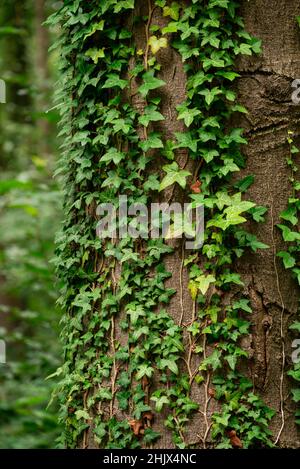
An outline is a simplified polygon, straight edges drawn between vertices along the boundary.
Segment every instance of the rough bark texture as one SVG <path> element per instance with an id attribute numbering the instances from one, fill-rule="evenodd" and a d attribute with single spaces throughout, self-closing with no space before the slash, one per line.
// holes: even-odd
<path id="1" fill-rule="evenodd" d="M 281 312 L 284 304 L 283 322 L 287 368 L 291 362 L 291 344 L 293 339 L 287 328 L 295 317 L 298 305 L 299 290 L 289 274 L 283 269 L 280 259 L 274 258 L 274 252 L 279 251 L 283 248 L 279 234 L 274 225 L 279 222 L 279 213 L 285 209 L 291 189 L 289 185 L 286 159 L 289 150 L 286 141 L 287 131 L 292 130 L 298 137 L 299 133 L 300 108 L 292 103 L 291 95 L 292 91 L 291 84 L 294 79 L 300 76 L 300 35 L 295 17 L 300 14 L 300 3 L 295 0 L 271 0 L 267 5 L 261 0 L 253 2 L 243 1 L 242 15 L 246 23 L 246 30 L 263 40 L 263 53 L 259 58 L 242 60 L 239 65 L 239 70 L 242 75 L 238 88 L 241 102 L 247 106 L 250 114 L 240 123 L 245 129 L 250 144 L 244 150 L 248 163 L 246 173 L 255 175 L 255 183 L 249 190 L 250 198 L 260 205 L 266 205 L 269 209 L 266 223 L 259 225 L 258 235 L 260 240 L 272 247 L 243 258 L 238 267 L 247 285 L 254 312 L 253 319 L 254 324 L 252 346 L 254 350 L 252 372 L 255 386 L 267 403 L 278 412 L 273 421 L 273 433 L 277 434 L 281 425 L 280 404 L 280 381 L 282 370 L 282 344 L 280 338 Z M 300 439 L 294 424 L 294 409 L 289 397 L 290 384 L 284 372 L 284 401 L 285 427 L 280 439 L 281 447 L 300 447 Z"/>

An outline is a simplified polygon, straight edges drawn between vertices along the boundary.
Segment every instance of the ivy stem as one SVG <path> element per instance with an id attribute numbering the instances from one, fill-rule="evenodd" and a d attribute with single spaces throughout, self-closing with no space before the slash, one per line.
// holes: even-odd
<path id="1" fill-rule="evenodd" d="M 271 230 L 273 250 L 273 256 L 274 272 L 275 270 L 277 288 L 282 307 L 281 306 L 280 323 L 280 336 L 282 347 L 281 375 L 280 376 L 280 410 L 282 423 L 275 441 L 275 445 L 277 445 L 279 441 L 285 425 L 284 400 L 284 379 L 285 357 L 285 341 L 284 336 L 283 323 L 285 308 L 284 300 L 282 295 L 279 277 L 277 265 L 277 260 L 276 255 L 277 253 L 275 236 L 274 229 L 274 219 L 273 206 L 274 200 L 272 200 L 270 214 L 271 212 Z"/>
<path id="2" fill-rule="evenodd" d="M 145 70 L 148 70 L 148 60 L 150 44 L 149 43 L 149 36 L 150 28 L 152 20 L 153 14 L 156 8 L 156 6 L 152 7 L 152 5 L 151 0 L 148 0 L 148 9 L 149 11 L 148 20 L 145 26 L 146 36 L 146 48 L 144 58 L 144 64 Z"/>
<path id="3" fill-rule="evenodd" d="M 206 428 L 205 435 L 204 433 L 203 440 L 203 448 L 206 449 L 206 441 L 210 431 L 212 424 L 209 420 L 207 415 L 208 411 L 209 404 L 211 399 L 211 396 L 209 396 L 209 388 L 211 375 L 209 371 L 207 371 L 207 375 L 206 380 L 204 387 L 205 391 L 205 402 L 203 414 L 205 422 Z M 203 342 L 203 353 L 204 361 L 207 357 L 206 350 L 207 337 L 204 333 Z"/>
<path id="4" fill-rule="evenodd" d="M 114 317 L 112 317 L 111 322 L 111 343 L 113 358 L 113 366 L 111 382 L 111 387 L 112 397 L 110 403 L 110 418 L 114 417 L 113 416 L 114 405 L 116 390 L 116 380 L 118 373 L 118 369 L 116 365 L 115 354 L 116 356 L 115 343 L 115 322 Z"/>
<path id="5" fill-rule="evenodd" d="M 179 276 L 180 286 L 180 297 L 181 315 L 179 325 L 182 326 L 184 316 L 184 312 L 183 293 L 183 271 L 185 258 L 184 239 L 183 237 L 182 241 L 181 252 L 181 263 Z"/>

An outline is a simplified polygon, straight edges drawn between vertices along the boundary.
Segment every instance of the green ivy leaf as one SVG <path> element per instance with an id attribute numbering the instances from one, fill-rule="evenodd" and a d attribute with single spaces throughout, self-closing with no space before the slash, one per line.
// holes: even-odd
<path id="1" fill-rule="evenodd" d="M 205 275 L 204 274 L 199 276 L 195 279 L 195 281 L 197 284 L 198 288 L 204 296 L 206 294 L 211 284 L 216 282 L 216 278 L 211 274 Z"/>
<path id="2" fill-rule="evenodd" d="M 88 49 L 85 54 L 87 56 L 91 58 L 95 64 L 97 64 L 99 59 L 105 57 L 104 48 L 100 49 L 92 48 L 94 49 Z"/>
<path id="3" fill-rule="evenodd" d="M 150 378 L 153 374 L 154 370 L 151 366 L 145 363 L 138 368 L 138 371 L 136 375 L 136 379 L 139 380 L 146 376 Z"/>
<path id="4" fill-rule="evenodd" d="M 143 83 L 138 89 L 140 93 L 144 98 L 148 95 L 149 91 L 159 88 L 165 85 L 166 84 L 163 80 L 159 79 L 154 76 L 154 73 L 149 71 L 142 75 Z"/>
<path id="5" fill-rule="evenodd" d="M 161 191 L 177 182 L 182 188 L 186 188 L 186 178 L 192 174 L 189 171 L 181 170 L 176 162 L 174 162 L 169 165 L 167 165 L 163 166 L 163 170 L 167 173 L 165 177 L 163 179 L 160 184 L 160 188 L 159 190 Z"/>
<path id="6" fill-rule="evenodd" d="M 172 18 L 173 20 L 178 21 L 179 18 L 180 6 L 177 2 L 171 2 L 173 3 L 169 6 L 165 6 L 163 9 L 163 16 L 168 16 Z"/>
<path id="7" fill-rule="evenodd" d="M 197 151 L 197 140 L 194 138 L 192 133 L 190 132 L 180 133 L 182 132 L 175 132 L 175 135 L 178 143 L 174 145 L 174 148 L 189 148 L 192 152 L 196 153 Z"/>
<path id="8" fill-rule="evenodd" d="M 108 74 L 107 77 L 108 77 L 104 84 L 103 84 L 102 88 L 106 89 L 107 87 L 108 89 L 111 88 L 118 87 L 122 89 L 123 89 L 128 85 L 128 81 L 126 80 L 121 79 L 117 74 Z"/>
<path id="9" fill-rule="evenodd" d="M 160 365 L 162 369 L 167 368 L 173 373 L 177 375 L 179 371 L 178 368 L 176 361 L 171 359 L 163 359 L 160 361 Z"/>
<path id="10" fill-rule="evenodd" d="M 153 396 L 152 395 L 151 400 L 155 402 L 155 409 L 157 412 L 161 412 L 161 409 L 162 411 L 164 405 L 168 405 L 170 402 L 169 398 L 167 396 L 163 395 L 161 396 Z"/>
<path id="11" fill-rule="evenodd" d="M 298 232 L 293 231 L 288 227 L 284 225 L 278 224 L 277 227 L 281 229 L 283 238 L 285 242 L 290 242 L 299 241 L 300 239 L 300 233 Z"/>
<path id="12" fill-rule="evenodd" d="M 150 106 L 146 106 L 144 110 L 144 114 L 139 117 L 139 123 L 147 128 L 150 122 L 155 122 L 165 120 L 164 116 L 159 112 L 157 111 L 157 107 L 154 105 L 148 105 Z"/>
<path id="13" fill-rule="evenodd" d="M 211 89 L 212 90 L 206 88 L 206 89 L 200 91 L 199 94 L 204 96 L 205 97 L 205 101 L 208 106 L 210 106 L 218 95 L 222 94 L 222 90 L 220 88 L 216 87 L 215 87 Z"/>
<path id="14" fill-rule="evenodd" d="M 140 142 L 139 147 L 145 152 L 146 152 L 151 149 L 155 149 L 164 148 L 164 146 L 159 133 L 153 132 L 148 135 L 148 139 Z"/>
<path id="15" fill-rule="evenodd" d="M 184 104 L 177 106 L 177 109 L 179 113 L 177 119 L 178 120 L 184 120 L 185 125 L 188 127 L 192 124 L 196 116 L 200 116 L 202 114 L 201 111 L 195 108 L 191 108 L 187 107 L 186 103 L 182 103 Z"/>
<path id="16" fill-rule="evenodd" d="M 91 418 L 87 411 L 85 410 L 77 410 L 75 413 L 76 419 L 79 420 L 81 419 L 88 420 Z"/>
<path id="17" fill-rule="evenodd" d="M 298 403 L 299 401 L 300 403 L 300 390 L 299 388 L 297 389 L 292 389 L 292 396 L 294 397 L 292 397 L 294 401 Z"/>
<path id="18" fill-rule="evenodd" d="M 123 1 L 117 0 L 116 3 L 116 5 L 114 7 L 114 12 L 117 13 L 121 12 L 124 9 L 134 9 L 135 5 L 135 0 L 121 0 Z"/>
<path id="19" fill-rule="evenodd" d="M 277 253 L 278 258 L 279 257 L 282 258 L 284 266 L 287 269 L 294 267 L 296 264 L 296 260 L 289 252 L 285 251 L 281 251 Z"/>

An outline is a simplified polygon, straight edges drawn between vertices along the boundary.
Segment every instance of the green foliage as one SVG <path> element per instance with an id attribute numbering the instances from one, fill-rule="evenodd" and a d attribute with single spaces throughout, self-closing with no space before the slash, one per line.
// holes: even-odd
<path id="1" fill-rule="evenodd" d="M 1 434 L 0 447 L 5 448 L 53 448 L 60 431 L 57 420 L 57 406 L 47 407 L 54 386 L 52 382 L 46 381 L 46 377 L 59 365 L 60 349 L 57 341 L 59 312 L 55 308 L 54 273 L 49 261 L 53 254 L 53 245 L 54 233 L 57 227 L 56 221 L 60 207 L 59 194 L 51 184 L 46 184 L 48 174 L 36 170 L 32 164 L 31 170 L 23 171 L 23 177 L 26 183 L 11 179 L 0 181 L 0 187 L 5 188 L 5 194 L 2 192 L 0 215 L 2 230 L 2 238 L 0 254 L 0 267 L 4 275 L 0 291 L 2 326 L 0 336 L 6 342 L 7 354 L 7 365 L 0 365 L 1 399 L 0 411 L 1 419 Z"/>
<path id="2" fill-rule="evenodd" d="M 276 226 L 280 229 L 283 240 L 286 244 L 286 250 L 278 252 L 277 256 L 282 259 L 283 264 L 286 269 L 290 270 L 298 285 L 300 285 L 300 270 L 299 263 L 300 241 L 299 224 L 300 200 L 297 195 L 300 187 L 297 177 L 298 167 L 296 159 L 300 151 L 294 144 L 294 137 L 292 131 L 288 131 L 287 142 L 289 146 L 289 154 L 287 158 L 287 165 L 290 170 L 290 181 L 292 188 L 292 192 L 288 202 L 287 208 L 280 213 L 280 218 L 284 221 Z M 292 389 L 292 398 L 297 405 L 296 418 L 296 423 L 300 424 L 299 416 L 300 412 L 299 404 L 300 398 L 300 387 Z M 292 377 L 298 384 L 300 380 L 300 363 L 294 363 L 292 369 L 288 371 L 288 375 Z M 300 322 L 298 318 L 291 324 L 290 329 L 299 333 L 300 327 Z"/>
<path id="3" fill-rule="evenodd" d="M 267 407 L 258 396 L 251 392 L 252 386 L 252 382 L 237 374 L 232 373 L 229 377 L 231 380 L 229 384 L 223 379 L 219 378 L 215 380 L 215 385 L 216 395 L 218 399 L 222 398 L 225 402 L 222 409 L 222 413 L 215 413 L 213 419 L 212 434 L 214 438 L 220 437 L 221 441 L 217 447 L 218 449 L 231 448 L 230 441 L 224 436 L 228 428 L 235 431 L 238 435 L 243 444 L 243 449 L 269 447 L 273 446 L 270 440 L 271 432 L 268 427 L 270 421 L 276 412 Z M 239 378 L 238 391 L 236 388 L 236 382 Z"/>
<path id="4" fill-rule="evenodd" d="M 233 69 L 234 59 L 241 54 L 250 55 L 259 51 L 260 42 L 244 31 L 242 20 L 236 13 L 237 3 L 229 0 L 211 0 L 205 3 L 194 0 L 183 11 L 178 3 L 156 0 L 155 5 L 171 21 L 165 29 L 150 28 L 146 18 L 135 18 L 146 23 L 148 42 L 146 51 L 136 49 L 120 18 L 132 12 L 134 2 L 107 0 L 101 3 L 75 0 L 65 5 L 48 20 L 49 24 L 62 26 L 60 69 L 64 84 L 58 95 L 61 111 L 61 134 L 64 138 L 63 151 L 58 172 L 63 174 L 66 221 L 57 241 L 56 264 L 63 287 L 60 302 L 66 313 L 62 321 L 65 362 L 57 374 L 62 378 L 56 392 L 61 398 L 61 419 L 67 427 L 62 442 L 68 447 L 86 446 L 87 431 L 92 428 L 99 447 L 132 448 L 156 440 L 159 436 L 143 423 L 155 412 L 167 412 L 165 424 L 172 432 L 175 446 L 186 448 L 185 427 L 195 412 L 202 412 L 207 427 L 199 442 L 204 448 L 211 428 L 208 417 L 210 383 L 223 382 L 215 396 L 222 406 L 221 414 L 214 414 L 214 436 L 224 442 L 229 425 L 239 431 L 247 448 L 257 442 L 270 446 L 268 423 L 272 414 L 249 389 L 238 370 L 240 360 L 248 358 L 240 340 L 249 333 L 250 321 L 244 316 L 251 312 L 248 301 L 239 290 L 243 284 L 233 267 L 234 261 L 246 251 L 268 247 L 239 226 L 250 219 L 262 222 L 265 209 L 243 199 L 242 195 L 253 181 L 251 176 L 235 185 L 231 176 L 246 166 L 239 145 L 247 143 L 241 128 L 228 129 L 228 122 L 234 112 L 247 112 L 237 101 L 230 84 L 239 76 Z M 199 161 L 202 173 L 193 175 L 199 184 L 197 193 L 190 194 L 194 206 L 204 204 L 207 223 L 203 248 L 190 257 L 190 289 L 194 304 L 192 323 L 187 326 L 189 345 L 186 376 L 180 373 L 180 362 L 184 357 L 183 324 L 175 324 L 166 310 L 174 291 L 166 288 L 165 281 L 170 275 L 165 269 L 163 256 L 171 251 L 163 240 L 139 241 L 126 238 L 112 242 L 96 239 L 95 204 L 109 200 L 116 204 L 120 193 L 127 193 L 129 203 L 151 200 L 152 190 L 163 190 L 176 184 L 185 190 L 190 173 L 173 161 L 162 166 L 166 174 L 158 185 L 158 175 L 148 174 L 160 155 L 174 161 L 178 149 L 185 149 L 191 159 Z M 157 91 L 167 84 L 157 76 L 160 69 L 156 53 L 169 44 L 168 33 L 173 33 L 171 46 L 179 51 L 187 73 L 187 100 L 178 107 L 178 119 L 183 120 L 188 130 L 177 132 L 167 143 L 161 133 L 152 129 L 151 123 L 163 120 Z M 191 385 L 194 381 L 205 387 L 205 406 L 203 410 L 191 398 Z M 143 111 L 137 110 L 130 98 L 132 79 L 139 83 L 136 94 L 145 102 Z M 116 317 L 127 340 L 119 342 L 116 336 Z M 129 421 L 116 419 L 116 402 L 128 417 Z M 223 298 L 234 287 L 231 304 L 224 303 Z M 192 370 L 193 354 L 200 358 L 200 366 Z M 152 393 L 151 386 L 154 376 L 157 389 Z M 238 400 L 245 408 L 239 412 Z M 251 429 L 257 415 L 257 426 Z M 135 64 L 128 72 L 128 63 Z"/>
<path id="5" fill-rule="evenodd" d="M 170 23 L 164 32 L 175 32 L 173 46 L 178 50 L 186 64 L 187 76 L 187 101 L 178 106 L 179 119 L 183 119 L 188 129 L 187 133 L 175 134 L 178 143 L 171 148 L 188 148 L 192 159 L 201 160 L 201 172 L 193 176 L 199 179 L 201 189 L 191 195 L 193 207 L 204 205 L 206 222 L 205 239 L 200 255 L 193 256 L 191 262 L 189 287 L 195 309 L 192 323 L 187 329 L 190 334 L 191 354 L 196 353 L 200 358 L 200 367 L 194 371 L 189 369 L 190 383 L 194 380 L 205 388 L 205 402 L 203 412 L 206 429 L 200 437 L 200 442 L 204 448 L 210 435 L 220 441 L 220 447 L 231 447 L 227 431 L 235 430 L 245 448 L 261 445 L 271 446 L 268 424 L 273 414 L 251 391 L 252 386 L 239 372 L 239 363 L 247 358 L 247 353 L 241 345 L 241 339 L 249 333 L 251 323 L 245 315 L 251 313 L 249 302 L 236 287 L 244 285 L 238 274 L 233 271 L 234 261 L 250 249 L 254 251 L 268 247 L 251 234 L 241 229 L 241 225 L 251 218 L 258 222 L 262 221 L 266 210 L 241 197 L 254 181 L 253 176 L 248 176 L 238 183 L 232 184 L 232 175 L 246 166 L 239 145 L 247 143 L 241 128 L 228 129 L 228 121 L 234 112 L 248 112 L 236 102 L 236 96 L 230 85 L 239 76 L 233 69 L 234 60 L 239 54 L 249 55 L 260 52 L 260 41 L 253 38 L 243 30 L 242 21 L 236 12 L 237 3 L 227 0 L 215 1 L 211 0 L 205 5 L 196 1 L 184 11 L 180 18 Z M 222 405 L 222 411 L 213 415 L 212 430 L 207 416 L 211 398 L 219 400 Z M 230 305 L 223 302 L 227 292 L 234 289 L 235 293 Z M 208 394 L 209 385 L 216 385 Z"/>
<path id="6" fill-rule="evenodd" d="M 60 212 L 60 195 L 52 179 L 52 167 L 56 146 L 54 142 L 56 115 L 55 109 L 45 114 L 46 109 L 51 107 L 47 91 L 56 78 L 54 67 L 47 71 L 48 80 L 40 88 L 35 52 L 36 31 L 32 27 L 36 20 L 33 2 L 14 0 L 2 0 L 0 7 L 0 77 L 7 82 L 7 104 L 0 104 L 0 130 L 1 134 L 0 151 L 0 214 L 1 234 L 0 257 L 1 283 L 0 288 L 0 338 L 6 341 L 7 363 L 0 366 L 0 448 L 53 448 L 62 429 L 58 424 L 58 404 L 47 408 L 54 386 L 54 382 L 46 381 L 46 377 L 56 369 L 61 360 L 61 350 L 58 338 L 60 312 L 55 308 L 56 294 L 53 268 L 49 262 L 54 250 L 54 234 L 59 224 Z M 55 58 L 52 52 L 47 65 Z M 43 96 L 43 107 L 37 103 Z M 48 128 L 47 139 L 44 133 L 44 128 Z M 52 2 L 48 2 L 47 12 L 51 7 Z"/>

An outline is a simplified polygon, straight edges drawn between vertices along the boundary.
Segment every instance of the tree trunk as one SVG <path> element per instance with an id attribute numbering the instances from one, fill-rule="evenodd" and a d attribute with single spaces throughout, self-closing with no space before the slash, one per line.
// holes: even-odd
<path id="1" fill-rule="evenodd" d="M 94 273 L 102 273 L 101 281 L 95 280 L 92 287 L 105 283 L 106 293 L 92 303 L 97 315 L 108 322 L 101 306 L 112 292 L 110 299 L 119 298 L 114 315 L 109 320 L 106 334 L 107 348 L 79 344 L 83 336 L 87 333 L 94 316 L 89 313 L 82 319 L 81 333 L 72 324 L 82 300 L 79 287 L 84 282 L 64 271 L 64 279 L 68 279 L 67 315 L 65 333 L 68 373 L 77 390 L 70 391 L 71 385 L 64 385 L 68 398 L 68 430 L 75 432 L 75 438 L 69 435 L 68 446 L 90 447 L 157 447 L 161 448 L 188 447 L 200 448 L 215 447 L 220 437 L 226 447 L 250 446 L 250 428 L 255 426 L 260 410 L 251 407 L 252 393 L 247 402 L 246 417 L 226 417 L 226 401 L 218 398 L 218 385 L 213 364 L 201 373 L 202 364 L 223 346 L 223 339 L 213 342 L 208 334 L 193 333 L 190 328 L 196 324 L 208 328 L 215 322 L 205 317 L 197 322 L 203 303 L 191 296 L 190 265 L 185 262 L 192 253 L 185 248 L 185 238 L 165 241 L 174 251 L 163 258 L 166 270 L 172 274 L 164 286 L 176 290 L 166 308 L 171 319 L 160 333 L 166 338 L 172 321 L 179 326 L 183 337 L 184 350 L 180 359 L 178 376 L 171 363 L 165 377 L 155 348 L 152 356 L 143 350 L 143 341 L 147 342 L 149 332 L 141 332 L 142 339 L 136 343 L 131 340 L 135 330 L 143 326 L 137 321 L 124 328 L 130 304 L 144 306 L 141 294 L 145 285 L 137 282 L 130 284 L 130 292 L 120 296 L 120 290 L 125 289 L 124 262 L 93 252 Z M 262 41 L 263 53 L 257 57 L 244 55 L 236 61 L 235 70 L 241 74 L 235 86 L 240 102 L 248 108 L 249 114 L 232 118 L 226 125 L 228 133 L 232 127 L 244 127 L 248 145 L 242 148 L 247 160 L 246 168 L 234 180 L 240 180 L 241 176 L 254 175 L 255 181 L 246 194 L 246 199 L 267 207 L 266 222 L 259 224 L 249 221 L 246 225 L 248 231 L 270 247 L 253 252 L 247 251 L 234 261 L 234 272 L 240 275 L 245 286 L 211 287 L 204 293 L 204 304 L 208 307 L 214 295 L 221 295 L 214 305 L 220 308 L 220 316 L 233 301 L 241 298 L 249 299 L 252 310 L 250 331 L 241 338 L 241 348 L 249 354 L 238 366 L 238 370 L 253 381 L 252 391 L 276 412 L 270 425 L 273 435 L 270 439 L 280 447 L 300 447 L 300 442 L 295 423 L 295 407 L 290 397 L 291 382 L 286 373 L 291 365 L 292 339 L 289 326 L 296 317 L 299 289 L 294 280 L 284 270 L 276 253 L 284 248 L 276 225 L 281 211 L 285 209 L 291 191 L 286 160 L 288 149 L 286 138 L 290 129 L 297 137 L 300 111 L 291 101 L 291 82 L 300 75 L 299 48 L 300 35 L 295 16 L 300 14 L 299 2 L 295 0 L 271 0 L 266 8 L 263 1 L 251 2 L 243 0 L 240 11 L 245 21 L 245 29 Z M 187 84 L 190 70 L 185 66 L 192 61 L 201 69 L 200 59 L 193 58 L 183 63 L 179 49 L 171 46 L 173 37 L 167 32 L 167 44 L 163 42 L 155 54 L 159 67 L 155 76 L 167 83 L 153 94 L 160 98 L 159 111 L 164 117 L 164 121 L 152 122 L 149 127 L 136 123 L 135 131 L 140 140 L 147 140 L 151 131 L 159 132 L 164 143 L 174 139 L 174 132 L 189 132 L 182 119 L 178 119 L 178 106 L 187 99 Z M 156 6 L 150 1 L 137 3 L 133 12 L 129 10 L 121 13 L 116 21 L 116 28 L 122 25 L 132 32 L 132 43 L 144 58 L 146 73 L 151 55 L 151 36 L 158 35 L 170 22 L 169 12 Z M 74 163 L 67 171 L 68 182 L 72 189 L 67 196 L 67 204 L 74 211 L 65 228 L 82 235 L 86 223 L 94 223 L 96 204 L 87 203 L 85 211 L 75 210 L 73 205 L 82 189 L 80 178 L 74 181 L 78 166 Z M 200 193 L 199 178 L 205 187 L 205 163 L 191 157 L 189 147 L 180 146 L 173 150 L 178 167 L 191 173 L 187 180 L 187 187 L 195 185 L 194 193 Z M 122 92 L 122 102 L 129 102 L 138 114 L 142 116 L 150 98 L 139 92 L 141 76 L 131 76 L 138 60 L 135 56 L 129 60 L 127 75 L 123 73 L 122 79 L 130 78 L 130 86 Z M 154 193 L 148 202 L 188 202 L 187 192 L 175 184 L 158 193 Z M 159 173 L 161 179 L 165 174 L 161 167 L 171 163 L 154 149 L 150 149 L 151 167 L 145 171 L 146 175 Z M 110 371 L 95 385 L 94 374 L 96 368 L 84 362 L 89 351 L 103 369 L 106 356 L 110 359 Z M 146 356 L 154 371 L 151 376 L 139 374 L 140 368 L 134 369 L 137 348 Z M 75 85 L 72 90 L 72 134 L 66 145 L 73 141 L 76 128 L 78 89 Z M 82 385 L 76 382 L 75 375 L 78 364 L 82 359 L 84 376 L 93 376 Z M 112 47 L 101 40 L 101 27 L 91 41 L 89 48 Z M 161 399 L 157 390 L 163 395 L 175 387 L 181 396 L 169 397 L 161 406 L 155 404 Z M 219 413 L 223 411 L 223 435 L 213 435 Z M 84 189 L 88 192 L 96 192 L 99 177 L 97 172 Z M 121 373 L 129 374 L 130 385 L 122 394 Z M 61 248 L 60 270 L 64 270 L 63 262 L 74 255 Z M 165 301 L 156 298 L 150 309 L 158 314 Z M 136 412 L 139 391 L 144 393 L 144 411 Z M 135 243 L 135 249 L 142 258 L 145 253 L 147 242 Z M 116 95 L 112 84 L 111 89 L 101 98 L 105 104 Z M 160 438 L 144 441 L 143 435 L 150 434 L 149 429 L 159 433 Z M 119 422 L 119 432 L 130 435 L 120 443 L 114 432 Z M 123 359 L 117 350 L 126 348 L 135 358 Z M 69 61 L 74 74 L 79 73 L 74 55 L 70 54 Z M 183 375 L 187 376 L 188 389 L 176 388 Z M 207 269 L 201 249 L 196 262 L 201 268 Z M 191 2 L 179 0 L 182 15 Z M 266 446 L 266 440 L 258 438 L 251 446 Z M 120 403 L 128 391 L 129 408 Z M 87 275 L 91 273 L 83 260 L 80 268 Z M 115 239 L 109 248 L 111 253 L 120 241 Z M 126 152 L 131 143 L 126 142 L 120 149 Z M 75 352 L 71 341 L 76 339 L 79 345 Z M 222 328 L 228 319 L 225 314 L 220 321 Z M 199 406 L 192 411 L 187 409 L 193 402 Z M 211 194 L 221 189 L 212 184 Z M 76 419 L 84 422 L 79 432 Z M 182 404 L 185 399 L 185 410 L 177 411 Z M 103 387 L 110 392 L 103 398 Z M 236 406 L 243 406 L 243 395 Z M 101 148 L 96 159 L 106 151 Z M 97 391 L 102 397 L 97 405 Z M 151 328 L 146 317 L 143 324 Z M 230 380 L 230 367 L 225 381 Z M 153 264 L 152 277 L 157 275 Z M 95 26 L 101 18 L 96 17 Z M 198 110 L 205 113 L 205 107 Z"/>
<path id="2" fill-rule="evenodd" d="M 238 88 L 241 102 L 248 108 L 249 114 L 242 124 L 249 139 L 249 144 L 244 151 L 247 157 L 247 174 L 255 174 L 255 183 L 249 190 L 250 198 L 260 205 L 266 205 L 269 209 L 265 224 L 260 225 L 258 231 L 259 239 L 269 245 L 269 249 L 245 257 L 238 267 L 244 278 L 253 307 L 253 334 L 254 362 L 252 370 L 255 385 L 265 400 L 276 412 L 272 425 L 273 434 L 277 435 L 282 424 L 280 383 L 283 376 L 284 428 L 280 440 L 282 447 L 299 447 L 300 441 L 294 418 L 294 406 L 290 400 L 290 391 L 291 383 L 286 374 L 291 362 L 293 335 L 288 329 L 297 314 L 299 297 L 299 288 L 292 278 L 285 270 L 280 259 L 276 258 L 276 253 L 284 249 L 284 243 L 275 225 L 282 222 L 278 215 L 286 208 L 291 189 L 286 161 L 289 151 L 287 140 L 288 131 L 293 131 L 298 143 L 300 113 L 299 106 L 292 102 L 291 95 L 293 91 L 292 82 L 300 76 L 299 48 L 300 44 L 299 28 L 294 18 L 300 14 L 299 4 L 295 1 L 283 1 L 272 0 L 266 9 L 264 2 L 260 1 L 253 3 L 243 2 L 242 14 L 245 20 L 247 30 L 253 35 L 262 39 L 263 54 L 259 58 L 240 61 L 238 69 L 242 76 Z M 284 373 L 282 369 L 282 342 L 280 338 L 281 321 L 283 326 L 286 360 Z"/>

